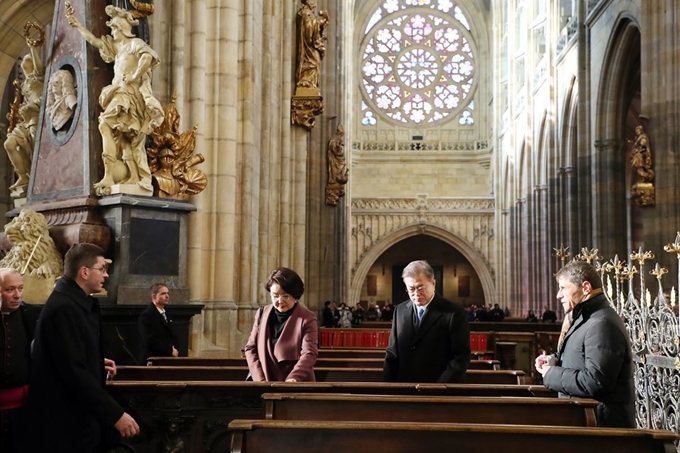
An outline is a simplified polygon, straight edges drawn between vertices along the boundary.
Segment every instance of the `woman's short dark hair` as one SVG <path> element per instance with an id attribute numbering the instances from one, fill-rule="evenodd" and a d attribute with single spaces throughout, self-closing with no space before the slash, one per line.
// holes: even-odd
<path id="1" fill-rule="evenodd" d="M 286 293 L 291 295 L 294 299 L 298 300 L 304 293 L 304 284 L 300 276 L 296 272 L 291 269 L 283 267 L 280 267 L 275 269 L 271 272 L 265 285 L 266 290 L 269 292 L 273 284 L 278 284 Z"/>

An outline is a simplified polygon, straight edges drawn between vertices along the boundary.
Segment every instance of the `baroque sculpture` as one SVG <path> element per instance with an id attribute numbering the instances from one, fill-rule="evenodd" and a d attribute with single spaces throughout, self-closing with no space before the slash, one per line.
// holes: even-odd
<path id="1" fill-rule="evenodd" d="M 29 47 L 30 54 L 25 56 L 21 64 L 24 80 L 20 86 L 17 80 L 13 84 L 16 90 L 16 96 L 12 108 L 7 116 L 9 123 L 7 138 L 4 143 L 5 149 L 18 177 L 16 181 L 9 187 L 11 198 L 22 198 L 26 196 L 38 123 L 44 83 L 45 67 L 38 54 L 38 49 L 44 42 L 44 29 L 38 23 L 28 22 L 24 28 L 24 36 Z M 38 32 L 38 38 L 31 38 L 30 33 L 34 27 Z"/>
<path id="2" fill-rule="evenodd" d="M 51 280 L 55 280 L 63 274 L 63 260 L 54 242 L 49 233 L 47 221 L 43 215 L 29 209 L 22 209 L 20 214 L 4 227 L 5 234 L 13 246 L 0 262 L 0 267 L 8 267 L 18 270 L 24 275 L 29 275 Z"/>
<path id="3" fill-rule="evenodd" d="M 319 12 L 319 18 L 315 17 L 315 12 L 317 4 L 316 0 L 302 0 L 303 5 L 299 10 L 297 15 L 299 39 L 298 44 L 298 65 L 296 73 L 296 83 L 297 87 L 316 89 L 317 94 L 319 91 L 319 77 L 321 65 L 321 61 L 325 55 L 325 41 L 326 43 L 325 30 L 329 22 L 328 15 L 324 10 Z"/>
<path id="4" fill-rule="evenodd" d="M 345 133 L 344 128 L 341 124 L 337 126 L 335 135 L 329 141 L 327 154 L 328 176 L 328 182 L 326 188 L 326 204 L 332 206 L 337 206 L 339 199 L 345 195 L 344 186 L 348 181 L 348 175 L 349 171 L 346 165 L 344 149 L 344 137 Z"/>
<path id="5" fill-rule="evenodd" d="M 142 12 L 138 11 L 130 11 L 110 5 L 105 8 L 105 12 L 112 19 L 105 23 L 111 28 L 111 34 L 97 38 L 88 30 L 82 26 L 72 13 L 72 7 L 67 6 L 69 24 L 80 32 L 87 42 L 99 49 L 100 55 L 105 62 L 114 64 L 114 76 L 111 84 L 103 89 L 98 100 L 103 110 L 99 117 L 99 130 L 102 136 L 104 171 L 104 178 L 93 186 L 97 195 L 107 195 L 113 192 L 152 195 L 153 191 L 149 166 L 145 149 L 145 141 L 148 134 L 163 122 L 163 111 L 159 102 L 153 95 L 151 84 L 152 71 L 160 62 L 158 55 L 146 42 L 134 36 L 131 28 L 139 24 L 138 18 L 142 14 L 148 14 L 152 9 Z"/>
<path id="6" fill-rule="evenodd" d="M 51 125 L 55 131 L 59 131 L 73 117 L 78 100 L 74 79 L 73 75 L 69 71 L 64 69 L 60 69 L 51 75 L 48 84 L 46 104 L 46 111 L 49 116 Z"/>
<path id="7" fill-rule="evenodd" d="M 292 123 L 311 130 L 316 122 L 314 117 L 322 114 L 324 109 L 321 96 L 319 80 L 321 65 L 321 61 L 325 55 L 325 45 L 326 41 L 325 30 L 329 22 L 328 14 L 324 11 L 319 11 L 319 18 L 315 14 L 317 4 L 316 0 L 302 0 L 302 5 L 297 14 L 298 38 L 298 43 L 296 79 L 296 89 L 292 104 Z"/>
<path id="8" fill-rule="evenodd" d="M 638 125 L 635 130 L 636 134 L 635 140 L 631 142 L 633 146 L 631 153 L 631 164 L 633 168 L 638 176 L 638 181 L 634 183 L 631 189 L 631 194 L 641 206 L 649 206 L 655 204 L 655 196 L 653 182 L 655 176 L 655 172 L 652 168 L 652 160 L 650 143 L 649 138 L 642 125 Z"/>
<path id="9" fill-rule="evenodd" d="M 207 184 L 207 177 L 204 172 L 193 167 L 205 161 L 202 154 L 192 155 L 196 145 L 196 125 L 192 130 L 179 133 L 180 116 L 176 107 L 176 92 L 165 109 L 165 119 L 161 125 L 153 130 L 150 136 L 154 147 L 147 148 L 154 185 L 154 197 L 188 200 L 189 195 L 197 194 L 204 190 Z"/>

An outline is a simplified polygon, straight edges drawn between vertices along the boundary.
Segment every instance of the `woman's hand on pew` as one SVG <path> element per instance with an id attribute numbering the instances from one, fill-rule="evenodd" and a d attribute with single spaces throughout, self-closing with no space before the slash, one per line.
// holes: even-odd
<path id="1" fill-rule="evenodd" d="M 297 380 L 293 378 L 289 378 L 291 379 L 286 379 L 285 383 L 286 382 L 297 382 Z"/>

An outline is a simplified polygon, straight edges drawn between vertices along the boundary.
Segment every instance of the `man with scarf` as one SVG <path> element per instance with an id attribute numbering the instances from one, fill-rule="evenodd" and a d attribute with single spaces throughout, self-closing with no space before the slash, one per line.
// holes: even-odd
<path id="1" fill-rule="evenodd" d="M 623 323 L 603 292 L 601 277 L 589 263 L 574 260 L 555 273 L 559 289 L 557 296 L 565 309 L 565 320 L 555 356 L 540 355 L 535 362 L 536 369 L 543 377 L 543 382 L 546 387 L 559 393 L 559 397 L 592 398 L 598 400 L 597 421 L 601 427 L 635 428 L 635 405 L 631 346 L 629 336 Z"/>

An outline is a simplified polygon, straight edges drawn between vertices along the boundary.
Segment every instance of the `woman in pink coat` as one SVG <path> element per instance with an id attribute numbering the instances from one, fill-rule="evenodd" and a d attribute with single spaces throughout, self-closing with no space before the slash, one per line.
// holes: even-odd
<path id="1" fill-rule="evenodd" d="M 283 266 L 272 271 L 265 286 L 270 295 L 272 304 L 261 308 L 256 313 L 255 322 L 245 349 L 245 354 L 253 381 L 283 381 L 290 382 L 315 381 L 313 366 L 316 362 L 318 353 L 318 330 L 316 314 L 297 302 L 304 293 L 304 284 L 296 272 Z"/>

